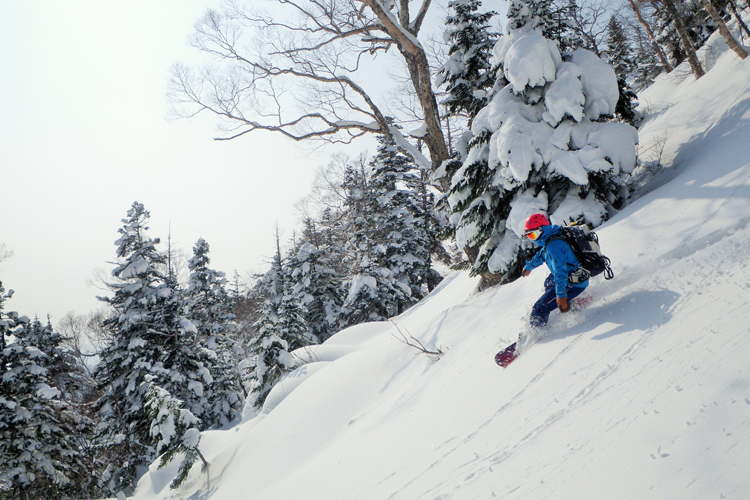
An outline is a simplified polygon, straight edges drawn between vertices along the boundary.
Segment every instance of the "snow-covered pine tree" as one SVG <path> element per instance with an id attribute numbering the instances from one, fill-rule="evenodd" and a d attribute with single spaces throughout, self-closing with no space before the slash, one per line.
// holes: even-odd
<path id="1" fill-rule="evenodd" d="M 202 415 L 202 429 L 220 428 L 232 422 L 241 412 L 243 401 L 243 394 L 238 366 L 241 356 L 241 348 L 233 338 L 237 326 L 234 322 L 235 316 L 232 312 L 232 301 L 225 288 L 227 281 L 224 273 L 209 268 L 210 260 L 209 255 L 210 245 L 201 237 L 193 247 L 193 257 L 187 262 L 190 272 L 189 283 L 183 294 L 187 318 L 197 327 L 197 341 L 205 349 L 202 360 L 211 375 L 212 380 L 205 389 L 206 407 Z"/>
<path id="2" fill-rule="evenodd" d="M 339 274 L 326 253 L 326 247 L 318 248 L 309 240 L 312 227 L 303 233 L 305 239 L 293 252 L 287 260 L 288 275 L 292 286 L 292 291 L 299 297 L 304 313 L 304 321 L 308 327 L 313 338 L 318 342 L 322 343 L 339 330 L 341 319 L 341 309 L 346 293 L 343 284 L 344 278 Z M 322 238 L 316 238 L 313 234 L 312 240 L 322 244 Z"/>
<path id="3" fill-rule="evenodd" d="M 445 19 L 446 29 L 443 37 L 445 42 L 451 44 L 448 53 L 448 59 L 438 71 L 435 86 L 440 87 L 445 85 L 448 96 L 443 102 L 450 115 L 465 114 L 468 118 L 470 127 L 471 120 L 481 108 L 485 106 L 489 98 L 489 92 L 495 84 L 495 68 L 491 66 L 492 49 L 499 35 L 491 31 L 489 23 L 496 11 L 478 12 L 482 4 L 480 0 L 451 0 L 448 5 L 454 12 Z"/>
<path id="4" fill-rule="evenodd" d="M 433 268 L 433 263 L 437 261 L 447 264 L 451 263 L 451 255 L 443 243 L 444 235 L 450 231 L 450 225 L 445 212 L 439 207 L 434 189 L 430 183 L 431 173 L 421 168 L 415 179 L 418 185 L 410 187 L 415 192 L 414 217 L 414 227 L 416 232 L 420 234 L 426 234 L 427 242 L 427 252 L 429 260 L 426 266 L 428 270 L 422 277 L 422 282 L 430 293 L 444 278 L 438 271 Z"/>
<path id="5" fill-rule="evenodd" d="M 499 34 L 492 32 L 488 23 L 496 13 L 492 11 L 480 13 L 481 2 L 477 0 L 457 0 L 448 3 L 455 12 L 446 18 L 446 29 L 443 36 L 446 43 L 451 43 L 448 53 L 448 59 L 438 71 L 435 86 L 440 87 L 445 85 L 448 96 L 442 104 L 446 107 L 450 116 L 465 115 L 468 128 L 480 109 L 485 106 L 502 77 L 502 69 L 493 64 L 492 51 Z M 446 179 L 450 180 L 459 168 L 466 155 L 467 142 L 473 137 L 469 131 L 459 136 L 450 159 L 446 160 L 434 175 L 435 182 L 447 183 Z M 451 224 L 444 224 L 436 234 L 443 240 L 456 238 Z M 443 193 L 436 203 L 437 210 L 447 214 L 450 210 L 447 200 L 447 193 Z"/>
<path id="6" fill-rule="evenodd" d="M 369 190 L 371 195 L 367 208 L 367 232 L 372 243 L 370 257 L 376 265 L 389 270 L 401 289 L 408 287 L 409 291 L 404 300 L 397 301 L 398 314 L 423 298 L 434 284 L 435 278 L 432 268 L 431 251 L 436 235 L 431 234 L 428 219 L 430 213 L 426 211 L 420 198 L 420 189 L 424 188 L 419 169 L 410 158 L 403 154 L 390 136 L 377 135 L 378 145 L 377 152 L 370 164 Z"/>
<path id="7" fill-rule="evenodd" d="M 140 388 L 145 395 L 144 407 L 149 418 L 149 432 L 154 444 L 156 454 L 161 456 L 158 468 L 161 469 L 171 462 L 178 454 L 182 454 L 182 459 L 176 475 L 170 485 L 170 489 L 175 489 L 183 483 L 196 460 L 200 458 L 202 462 L 202 471 L 207 467 L 207 462 L 198 448 L 201 436 L 199 428 L 201 421 L 185 408 L 184 402 L 175 398 L 167 391 L 152 382 L 153 377 L 148 376 Z"/>
<path id="8" fill-rule="evenodd" d="M 272 261 L 272 268 L 265 276 L 266 299 L 261 309 L 260 318 L 253 326 L 257 334 L 250 342 L 250 360 L 243 363 L 243 382 L 247 391 L 255 396 L 254 408 L 260 410 L 272 388 L 285 373 L 295 368 L 297 363 L 290 353 L 295 350 L 311 344 L 313 340 L 304 319 L 304 308 L 301 303 L 299 295 L 293 291 L 286 259 L 282 258 L 278 229 L 276 235 L 276 253 Z"/>
<path id="9" fill-rule="evenodd" d="M 37 318 L 27 323 L 20 329 L 16 331 L 16 336 L 21 337 L 27 345 L 33 345 L 46 354 L 45 365 L 54 387 L 61 391 L 63 400 L 73 402 L 80 402 L 85 392 L 92 391 L 91 382 L 84 372 L 84 368 L 77 363 L 75 358 L 63 348 L 63 337 L 53 328 L 48 317 L 46 324 L 42 324 Z"/>
<path id="10" fill-rule="evenodd" d="M 543 37 L 551 40 L 560 41 L 570 29 L 564 15 L 570 11 L 571 4 L 575 5 L 575 0 L 510 0 L 507 15 L 506 33 L 515 30 L 531 25 L 536 29 L 540 30 Z"/>
<path id="11" fill-rule="evenodd" d="M 101 361 L 94 371 L 103 393 L 98 403 L 100 419 L 99 442 L 106 452 L 111 465 L 101 479 L 114 491 L 132 487 L 138 467 L 150 464 L 156 456 L 155 442 L 149 428 L 151 420 L 144 405 L 146 396 L 143 384 L 147 379 L 186 404 L 193 414 L 202 414 L 205 408 L 204 384 L 210 384 L 212 377 L 202 362 L 203 351 L 195 345 L 197 331 L 192 323 L 184 317 L 180 295 L 173 290 L 175 285 L 161 270 L 165 268 L 166 256 L 155 249 L 160 240 L 147 237 L 149 214 L 141 203 L 134 202 L 118 232 L 122 235 L 116 242 L 119 263 L 112 272 L 115 282 L 108 284 L 115 297 L 100 299 L 112 305 L 114 314 L 103 322 L 112 334 L 112 342 L 101 352 Z"/>
<path id="12" fill-rule="evenodd" d="M 84 493 L 81 488 L 93 474 L 85 460 L 76 419 L 71 407 L 61 399 L 61 393 L 54 385 L 49 368 L 59 364 L 61 353 L 59 347 L 60 337 L 37 321 L 31 322 L 14 314 L 2 320 L 11 340 L 0 353 L 2 372 L 0 379 L 0 497 L 6 498 L 70 498 Z"/>
<path id="13" fill-rule="evenodd" d="M 349 280 L 349 292 L 343 306 L 346 326 L 372 321 L 383 321 L 398 314 L 399 306 L 407 302 L 409 298 L 408 293 L 409 289 L 396 280 L 392 273 L 386 268 L 379 266 L 369 259 L 368 255 L 364 255 L 355 275 Z"/>
<path id="14" fill-rule="evenodd" d="M 637 132 L 630 125 L 606 122 L 614 113 L 619 96 L 615 71 L 591 52 L 584 49 L 577 49 L 563 59 L 556 43 L 543 35 L 549 31 L 546 24 L 545 2 L 530 0 L 515 0 L 509 12 L 508 30 L 495 49 L 495 57 L 503 61 L 504 73 L 509 82 L 475 118 L 472 128 L 475 140 L 462 167 L 452 179 L 451 203 L 458 242 L 465 249 L 476 248 L 476 258 L 472 259 L 474 273 L 490 272 L 500 276 L 499 282 L 519 277 L 524 261 L 535 250 L 523 236 L 523 223 L 531 212 L 546 212 L 556 224 L 582 218 L 593 227 L 601 224 L 629 195 L 622 176 L 633 170 Z M 475 184 L 470 170 L 489 169 L 480 178 L 484 184 Z"/>
<path id="15" fill-rule="evenodd" d="M 358 168 L 351 167 L 346 170 L 343 187 L 347 195 L 346 205 L 347 225 L 346 230 L 350 240 L 349 248 L 353 258 L 349 273 L 348 294 L 343 307 L 343 327 L 367 321 L 375 321 L 384 320 L 399 313 L 400 309 L 411 301 L 411 291 L 408 285 L 397 280 L 393 272 L 381 263 L 386 262 L 386 248 L 383 243 L 387 233 L 379 225 L 381 216 L 379 202 L 372 188 L 370 172 L 364 164 Z"/>
<path id="16" fill-rule="evenodd" d="M 347 230 L 347 217 L 343 210 L 327 207 L 322 212 L 317 222 L 307 230 L 307 226 L 313 221 L 308 222 L 303 233 L 307 235 L 308 241 L 315 242 L 314 245 L 322 251 L 325 257 L 326 264 L 330 266 L 338 276 L 346 276 L 354 256 L 345 250 L 349 247 L 349 236 Z"/>
<path id="17" fill-rule="evenodd" d="M 247 386 L 247 391 L 255 396 L 254 407 L 258 410 L 262 409 L 264 403 L 271 390 L 283 375 L 295 367 L 296 363 L 290 353 L 291 349 L 287 341 L 279 337 L 278 321 L 278 307 L 268 298 L 263 306 L 260 320 L 253 326 L 257 333 L 250 344 L 251 360 L 246 369 L 246 373 L 243 381 Z"/>
<path id="18" fill-rule="evenodd" d="M 105 394 L 99 399 L 100 443 L 109 458 L 110 466 L 103 479 L 114 492 L 132 486 L 138 467 L 150 464 L 156 456 L 149 444 L 151 440 L 148 433 L 147 416 L 143 411 L 144 396 L 139 389 L 161 356 L 161 352 L 169 334 L 162 331 L 159 315 L 171 291 L 165 284 L 161 270 L 167 260 L 155 249 L 160 240 L 146 237 L 147 225 L 150 215 L 142 204 L 135 202 L 118 232 L 122 235 L 116 242 L 118 259 L 125 259 L 111 272 L 116 281 L 107 285 L 116 294 L 111 298 L 100 298 L 114 307 L 113 315 L 103 323 L 111 332 L 114 340 L 101 353 L 101 361 L 95 370 L 95 376 Z"/>
<path id="19" fill-rule="evenodd" d="M 636 110 L 637 96 L 628 82 L 636 68 L 635 59 L 622 25 L 613 14 L 607 26 L 607 45 L 606 54 L 610 65 L 614 70 L 617 78 L 619 97 L 614 113 L 623 121 L 634 126 L 637 119 Z"/>
<path id="20" fill-rule="evenodd" d="M 276 335 L 280 338 L 287 342 L 289 352 L 319 342 L 311 334 L 304 318 L 305 314 L 305 309 L 301 302 L 300 297 L 293 289 L 293 287 L 289 279 L 285 279 L 283 286 L 283 294 L 277 310 Z"/>
<path id="21" fill-rule="evenodd" d="M 6 343 L 6 337 L 10 335 L 12 328 L 16 326 L 15 320 L 17 319 L 17 313 L 13 312 L 8 313 L 4 313 L 4 304 L 7 299 L 11 298 L 13 294 L 13 290 L 7 291 L 0 280 L 0 351 L 4 350 Z"/>
<path id="22" fill-rule="evenodd" d="M 282 297 L 284 284 L 286 278 L 285 263 L 281 248 L 281 237 L 279 228 L 277 226 L 274 238 L 276 250 L 271 261 L 269 270 L 264 274 L 259 276 L 252 289 L 249 295 L 253 300 L 258 300 L 261 305 L 267 300 L 270 300 L 275 308 L 277 309 Z"/>

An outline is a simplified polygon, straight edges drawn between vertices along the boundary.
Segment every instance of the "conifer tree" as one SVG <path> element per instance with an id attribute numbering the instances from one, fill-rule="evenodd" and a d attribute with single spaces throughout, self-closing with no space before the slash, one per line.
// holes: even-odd
<path id="1" fill-rule="evenodd" d="M 505 29 L 510 31 L 527 27 L 540 30 L 543 37 L 550 40 L 560 41 L 569 30 L 564 15 L 570 7 L 570 1 L 561 8 L 557 6 L 555 0 L 511 0 L 507 13 L 508 22 Z"/>
<path id="2" fill-rule="evenodd" d="M 419 198 L 422 181 L 418 168 L 409 157 L 400 152 L 391 136 L 379 135 L 377 152 L 369 167 L 371 199 L 368 212 L 369 237 L 373 243 L 371 257 L 373 263 L 389 270 L 401 289 L 408 287 L 409 291 L 405 300 L 399 301 L 397 308 L 399 313 L 423 298 L 434 283 L 435 278 L 431 266 L 432 261 L 430 251 L 434 237 L 429 231 L 428 220 L 429 215 Z"/>
<path id="3" fill-rule="evenodd" d="M 202 351 L 195 345 L 197 330 L 184 315 L 180 297 L 168 277 L 162 274 L 167 257 L 155 249 L 160 240 L 147 237 L 149 214 L 141 203 L 134 202 L 119 231 L 121 236 L 117 243 L 117 256 L 121 261 L 112 272 L 115 282 L 108 284 L 115 297 L 101 299 L 113 306 L 114 314 L 103 323 L 111 332 L 113 340 L 102 352 L 100 364 L 96 367 L 95 376 L 104 392 L 98 403 L 100 419 L 100 443 L 107 451 L 111 466 L 101 479 L 115 491 L 132 486 L 137 467 L 151 463 L 156 456 L 155 440 L 150 431 L 150 417 L 145 407 L 146 395 L 144 382 L 148 380 L 182 402 L 195 414 L 202 414 L 205 407 L 204 385 L 211 382 L 210 373 L 201 361 Z"/>
<path id="4" fill-rule="evenodd" d="M 7 299 L 11 298 L 13 294 L 13 290 L 6 292 L 6 290 L 3 286 L 2 281 L 0 281 L 0 351 L 4 349 L 6 344 L 6 336 L 9 336 L 12 329 L 15 325 L 15 321 L 17 318 L 17 313 L 13 312 L 7 313 L 3 313 L 4 304 Z"/>
<path id="5" fill-rule="evenodd" d="M 309 328 L 313 340 L 322 343 L 339 330 L 341 319 L 341 308 L 346 294 L 343 284 L 344 278 L 337 271 L 326 251 L 328 247 L 317 248 L 307 237 L 322 244 L 322 239 L 315 236 L 311 229 L 312 222 L 308 221 L 308 230 L 304 232 L 306 238 L 290 256 L 287 263 L 289 280 L 292 286 L 292 292 L 299 297 L 304 313 L 304 322 Z"/>
<path id="6" fill-rule="evenodd" d="M 438 76 L 435 83 L 436 87 L 446 86 L 448 96 L 443 103 L 451 115 L 465 113 L 469 119 L 469 124 L 478 111 L 487 104 L 489 93 L 495 83 L 495 68 L 491 65 L 492 49 L 498 36 L 490 30 L 489 22 L 496 12 L 478 12 L 482 4 L 480 0 L 453 0 L 447 5 L 455 12 L 446 18 L 446 29 L 443 40 L 452 44 L 448 51 L 448 59 L 438 71 Z"/>
<path id="7" fill-rule="evenodd" d="M 578 48 L 563 59 L 555 41 L 544 37 L 556 29 L 549 16 L 549 2 L 530 0 L 514 0 L 508 12 L 508 30 L 495 47 L 495 56 L 503 60 L 503 70 L 510 84 L 493 96 L 492 100 L 475 118 L 472 128 L 474 136 L 468 155 L 461 168 L 453 177 L 449 199 L 458 242 L 471 258 L 473 274 L 495 274 L 494 282 L 502 282 L 518 278 L 524 261 L 535 250 L 523 236 L 523 222 L 531 212 L 547 212 L 555 223 L 582 218 L 593 227 L 600 224 L 621 205 L 628 194 L 622 174 L 632 171 L 635 158 L 636 131 L 630 125 L 604 122 L 613 116 L 619 96 L 616 77 L 613 70 L 590 51 Z"/>
<path id="8" fill-rule="evenodd" d="M 607 27 L 607 54 L 609 63 L 614 70 L 617 77 L 619 96 L 615 110 L 615 114 L 628 124 L 635 125 L 637 116 L 635 111 L 637 100 L 637 96 L 628 82 L 629 76 L 635 71 L 636 65 L 627 37 L 620 22 L 612 15 Z"/>
<path id="9" fill-rule="evenodd" d="M 349 292 L 343 306 L 346 326 L 372 321 L 384 321 L 399 313 L 399 307 L 409 300 L 409 289 L 397 281 L 389 269 L 376 265 L 365 253 L 360 262 L 355 274 L 349 281 Z"/>
<path id="10" fill-rule="evenodd" d="M 234 420 L 242 409 L 242 391 L 238 366 L 241 348 L 232 338 L 232 331 L 238 327 L 234 322 L 235 316 L 231 311 L 232 302 L 225 288 L 227 281 L 224 274 L 209 268 L 210 260 L 208 255 L 210 248 L 207 242 L 201 237 L 193 247 L 193 257 L 187 262 L 190 273 L 189 283 L 183 295 L 185 300 L 186 316 L 196 326 L 198 343 L 204 348 L 202 361 L 210 372 L 212 381 L 205 387 L 206 407 L 201 417 L 203 429 L 218 428 L 225 426 Z"/>
<path id="11" fill-rule="evenodd" d="M 351 167 L 347 169 L 343 185 L 347 195 L 346 205 L 348 224 L 346 229 L 350 237 L 350 250 L 354 256 L 349 274 L 348 294 L 344 304 L 344 324 L 348 326 L 366 321 L 375 321 L 384 320 L 399 313 L 402 308 L 411 301 L 411 290 L 408 284 L 398 281 L 395 275 L 384 263 L 387 252 L 384 240 L 388 233 L 379 224 L 381 215 L 378 198 L 371 184 L 372 177 L 363 164 L 359 170 Z"/>
<path id="12" fill-rule="evenodd" d="M 303 234 L 309 234 L 308 240 L 321 250 L 325 258 L 326 265 L 330 266 L 336 275 L 342 277 L 346 276 L 353 257 L 350 253 L 346 251 L 350 243 L 347 229 L 346 216 L 343 210 L 335 210 L 329 207 L 323 210 L 318 221 L 313 226 L 313 221 L 309 220 Z"/>
<path id="13" fill-rule="evenodd" d="M 6 333 L 12 333 L 13 339 L 0 353 L 0 365 L 3 369 L 0 379 L 0 497 L 5 497 L 4 492 L 10 492 L 11 498 L 70 498 L 84 493 L 80 486 L 87 484 L 92 475 L 82 451 L 76 419 L 71 407 L 61 399 L 61 393 L 54 385 L 50 369 L 60 362 L 61 352 L 59 348 L 60 336 L 37 321 L 29 322 L 26 318 L 11 314 L 0 320 Z M 0 285 L 0 303 L 5 296 Z M 0 304 L 0 319 L 3 311 Z"/>
<path id="14" fill-rule="evenodd" d="M 248 392 L 252 393 L 255 397 L 254 407 L 258 410 L 262 409 L 264 403 L 271 390 L 283 375 L 293 369 L 297 365 L 290 353 L 289 343 L 278 335 L 279 331 L 278 325 L 279 321 L 278 307 L 269 299 L 264 302 L 260 319 L 254 326 L 257 332 L 250 345 L 250 352 L 254 359 L 248 368 L 245 382 L 248 386 Z"/>
<path id="15" fill-rule="evenodd" d="M 266 299 L 261 309 L 260 318 L 253 326 L 257 334 L 250 343 L 251 362 L 245 364 L 243 378 L 248 391 L 255 396 L 254 408 L 260 410 L 271 390 L 283 375 L 296 367 L 296 362 L 290 353 L 295 350 L 310 344 L 312 340 L 304 320 L 304 311 L 298 295 L 294 293 L 287 273 L 288 269 L 282 257 L 278 229 L 276 235 L 276 253 L 273 259 L 271 269 L 265 276 Z"/>
<path id="16" fill-rule="evenodd" d="M 281 300 L 279 304 L 277 314 L 278 320 L 275 325 L 277 336 L 287 342 L 289 352 L 314 343 L 318 343 L 317 339 L 313 338 L 309 332 L 309 329 L 304 318 L 305 312 L 305 308 L 301 303 L 299 295 L 293 290 L 291 282 L 287 279 L 283 285 L 283 292 Z"/>
<path id="17" fill-rule="evenodd" d="M 151 377 L 147 377 L 140 388 L 145 395 L 145 401 L 144 405 L 149 419 L 149 434 L 155 443 L 154 447 L 157 455 L 161 455 L 158 468 L 161 469 L 171 462 L 178 454 L 182 454 L 182 459 L 176 475 L 170 485 L 171 490 L 179 487 L 185 480 L 195 461 L 200 457 L 204 471 L 208 464 L 198 448 L 201 436 L 198 427 L 201 421 L 191 413 L 185 406 L 183 402 L 173 397 L 170 393 L 151 382 Z"/>
<path id="18" fill-rule="evenodd" d="M 415 232 L 426 234 L 426 238 L 428 261 L 420 282 L 427 287 L 428 292 L 432 291 L 444 278 L 433 267 L 433 263 L 437 261 L 446 264 L 451 264 L 451 255 L 443 244 L 444 234 L 449 234 L 450 226 L 444 211 L 439 205 L 435 192 L 430 183 L 431 175 L 428 171 L 421 169 L 415 179 L 417 186 L 411 186 L 416 196 L 414 218 Z"/>

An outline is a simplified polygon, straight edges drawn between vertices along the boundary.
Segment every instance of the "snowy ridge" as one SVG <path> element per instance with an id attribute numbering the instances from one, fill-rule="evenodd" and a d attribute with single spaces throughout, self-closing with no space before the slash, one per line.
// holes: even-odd
<path id="1" fill-rule="evenodd" d="M 379 500 L 564 499 L 750 499 L 750 249 L 750 60 L 740 61 L 714 36 L 710 53 L 720 53 L 708 74 L 698 81 L 666 75 L 640 98 L 652 113 L 639 133 L 642 146 L 668 134 L 661 162 L 669 167 L 656 174 L 653 185 L 662 186 L 636 200 L 598 230 L 604 253 L 611 258 L 616 276 L 611 282 L 595 279 L 589 289 L 595 301 L 580 313 L 552 316 L 546 335 L 504 371 L 494 364 L 493 355 L 525 329 L 529 309 L 538 296 L 546 273 L 541 269 L 512 284 L 473 295 L 474 279 L 454 273 L 430 296 L 393 321 L 428 347 L 440 346 L 446 354 L 438 361 L 400 343 L 393 323 L 362 324 L 339 333 L 322 346 L 315 364 L 302 367 L 268 396 L 274 406 L 229 430 L 204 432 L 200 447 L 210 464 L 208 480 L 196 465 L 180 490 L 167 488 L 178 462 L 158 471 L 154 464 L 138 485 L 135 499 Z"/>

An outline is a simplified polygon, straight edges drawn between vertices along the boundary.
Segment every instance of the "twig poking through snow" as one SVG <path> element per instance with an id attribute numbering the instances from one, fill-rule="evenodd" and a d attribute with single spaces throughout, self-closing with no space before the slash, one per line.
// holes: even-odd
<path id="1" fill-rule="evenodd" d="M 389 320 L 396 328 L 401 336 L 401 339 L 395 335 L 392 336 L 397 339 L 397 340 L 426 354 L 435 356 L 439 359 L 443 354 L 442 350 L 436 346 L 432 347 L 436 350 L 432 351 L 428 350 L 419 340 L 415 338 L 410 334 L 408 334 L 408 338 L 397 324 L 393 320 Z M 413 341 L 414 343 L 410 342 Z"/>

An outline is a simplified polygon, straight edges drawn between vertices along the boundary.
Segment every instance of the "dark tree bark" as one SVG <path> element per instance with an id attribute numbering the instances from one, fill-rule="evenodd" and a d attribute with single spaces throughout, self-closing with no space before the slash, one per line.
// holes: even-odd
<path id="1" fill-rule="evenodd" d="M 644 28 L 650 40 L 655 53 L 664 67 L 667 73 L 671 72 L 673 69 L 660 45 L 657 43 L 656 38 L 649 24 L 645 20 L 642 15 L 640 9 L 634 0 L 628 0 L 639 22 Z"/>
<path id="2" fill-rule="evenodd" d="M 421 106 L 427 128 L 427 134 L 423 139 L 429 151 L 433 171 L 437 169 L 449 156 L 448 150 L 440 124 L 440 117 L 438 105 L 432 88 L 430 70 L 425 51 L 421 45 L 416 40 L 416 34 L 421 26 L 425 14 L 430 4 L 430 0 L 425 1 L 420 12 L 414 21 L 410 21 L 409 17 L 408 0 L 400 0 L 401 6 L 399 12 L 400 18 L 398 22 L 389 12 L 385 11 L 381 2 L 374 0 L 361 0 L 363 4 L 370 8 L 382 24 L 383 29 L 395 42 L 406 63 L 411 80 Z"/>
<path id="3" fill-rule="evenodd" d="M 720 33 L 724 38 L 729 46 L 741 59 L 745 59 L 748 55 L 744 48 L 739 44 L 729 31 L 727 27 L 711 0 L 702 0 L 705 7 L 716 24 Z"/>
<path id="4" fill-rule="evenodd" d="M 687 29 L 675 5 L 674 0 L 661 0 L 668 13 L 672 18 L 675 23 L 676 30 L 677 30 L 681 45 L 686 54 L 694 75 L 698 79 L 703 76 L 705 73 L 696 55 L 696 49 L 690 37 Z"/>
<path id="5" fill-rule="evenodd" d="M 747 53 L 732 35 L 729 31 L 726 24 L 719 14 L 715 6 L 711 0 L 703 0 L 703 5 L 711 16 L 719 29 L 719 33 L 723 36 L 729 46 L 740 59 L 744 59 L 747 57 Z"/>
<path id="6" fill-rule="evenodd" d="M 745 32 L 748 37 L 750 37 L 750 29 L 744 21 L 740 15 L 737 9 L 737 5 L 734 0 L 728 0 L 728 4 L 735 18 L 740 26 L 741 30 Z"/>

